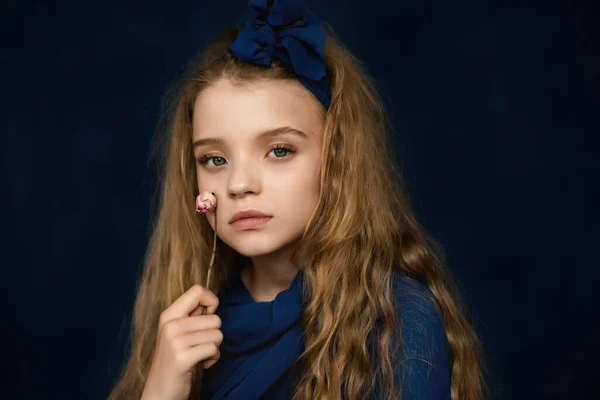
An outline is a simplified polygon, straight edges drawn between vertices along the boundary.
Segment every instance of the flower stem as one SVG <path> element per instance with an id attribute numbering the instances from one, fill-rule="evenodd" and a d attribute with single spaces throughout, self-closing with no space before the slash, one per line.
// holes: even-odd
<path id="1" fill-rule="evenodd" d="M 217 217 L 216 213 L 217 211 L 215 207 L 214 214 L 215 221 L 214 225 L 215 225 L 213 240 L 213 246 L 211 258 L 207 275 L 207 282 L 205 288 L 209 289 L 210 291 L 210 284 L 212 268 L 213 266 L 216 252 L 217 234 Z M 207 308 L 205 307 L 203 311 L 202 315 L 206 315 Z"/>

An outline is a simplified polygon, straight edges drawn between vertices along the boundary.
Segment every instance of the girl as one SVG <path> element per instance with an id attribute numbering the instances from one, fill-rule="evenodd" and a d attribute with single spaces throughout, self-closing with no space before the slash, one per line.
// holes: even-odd
<path id="1" fill-rule="evenodd" d="M 436 246 L 419 225 L 410 208 L 389 149 L 388 127 L 380 97 L 358 61 L 348 52 L 328 27 L 297 0 L 250 0 L 252 18 L 244 27 L 231 30 L 208 46 L 178 85 L 164 150 L 160 209 L 149 245 L 134 313 L 131 356 L 109 399 L 360 399 L 482 399 L 484 394 L 480 342 L 466 318 L 450 274 Z M 205 215 L 194 212 L 194 199 L 203 191 L 215 193 L 217 208 Z M 206 287 L 213 244 L 217 249 L 210 287 Z"/>

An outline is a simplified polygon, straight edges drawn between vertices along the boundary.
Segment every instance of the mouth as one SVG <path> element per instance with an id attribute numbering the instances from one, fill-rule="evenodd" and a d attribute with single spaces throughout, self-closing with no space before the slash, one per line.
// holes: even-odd
<path id="1" fill-rule="evenodd" d="M 271 216 L 264 213 L 260 211 L 253 209 L 249 209 L 247 210 L 239 211 L 235 213 L 229 221 L 230 225 L 237 221 L 241 219 L 262 218 L 270 218 Z"/>
<path id="2" fill-rule="evenodd" d="M 258 217 L 254 217 L 242 218 L 236 220 L 231 223 L 231 226 L 237 230 L 241 230 L 254 229 L 258 228 L 266 224 L 270 221 L 272 217 L 268 216 L 262 216 Z"/>

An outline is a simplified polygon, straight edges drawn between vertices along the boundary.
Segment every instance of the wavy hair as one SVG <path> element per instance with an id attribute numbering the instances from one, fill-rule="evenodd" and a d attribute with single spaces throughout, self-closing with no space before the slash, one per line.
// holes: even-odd
<path id="1" fill-rule="evenodd" d="M 301 318 L 306 346 L 301 358 L 302 372 L 294 394 L 294 400 L 364 398 L 375 390 L 374 370 L 380 377 L 385 398 L 398 398 L 401 391 L 394 383 L 394 374 L 401 366 L 393 361 L 397 334 L 402 328 L 393 299 L 392 284 L 394 273 L 400 271 L 426 284 L 437 300 L 445 329 L 448 347 L 452 400 L 480 400 L 486 392 L 482 346 L 473 327 L 467 320 L 464 303 L 447 267 L 440 247 L 417 222 L 402 184 L 402 178 L 389 151 L 391 125 L 373 82 L 360 63 L 337 38 L 329 25 L 323 23 L 327 33 L 325 53 L 327 76 L 332 88 L 332 102 L 325 119 L 318 203 L 292 259 L 304 269 L 307 294 Z M 152 360 L 160 314 L 193 284 L 205 282 L 212 248 L 212 230 L 205 217 L 196 213 L 193 206 L 198 191 L 192 145 L 192 121 L 194 101 L 199 92 L 218 79 L 225 78 L 242 84 L 256 79 L 286 80 L 295 78 L 288 68 L 275 60 L 269 68 L 241 62 L 230 54 L 221 57 L 242 28 L 235 26 L 210 42 L 168 92 L 164 134 L 156 147 L 159 151 L 159 206 L 146 254 L 133 315 L 130 352 L 122 373 L 110 396 L 110 400 L 140 398 Z M 227 277 L 228 266 L 246 263 L 250 260 L 218 239 L 212 290 L 217 293 Z M 196 368 L 193 375 L 192 398 L 200 398 L 203 368 Z M 382 325 L 371 350 L 364 339 L 376 332 L 378 320 Z M 372 353 L 381 362 L 372 366 Z"/>

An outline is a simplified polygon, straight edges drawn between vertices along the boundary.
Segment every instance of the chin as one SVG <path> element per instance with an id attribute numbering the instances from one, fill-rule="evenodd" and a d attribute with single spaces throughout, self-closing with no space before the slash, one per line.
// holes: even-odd
<path id="1" fill-rule="evenodd" d="M 274 253 L 293 241 L 290 238 L 289 242 L 280 236 L 268 234 L 269 235 L 263 235 L 256 231 L 247 231 L 242 233 L 242 235 L 237 234 L 238 237 L 233 238 L 229 238 L 225 242 L 236 251 L 242 255 L 248 257 L 254 257 Z"/>
<path id="2" fill-rule="evenodd" d="M 281 247 L 272 244 L 263 246 L 257 243 L 240 243 L 240 241 L 236 241 L 238 242 L 230 246 L 239 253 L 247 257 L 254 257 L 272 253 L 279 249 Z"/>

